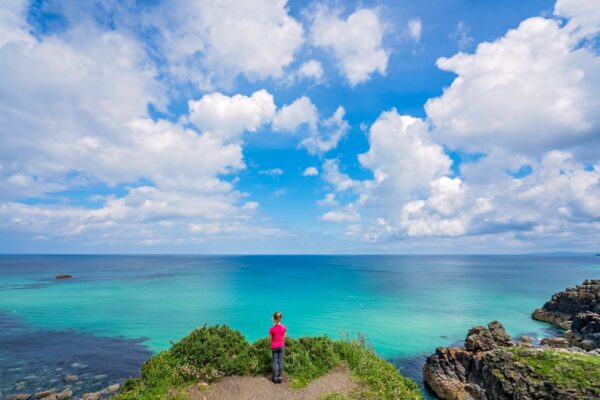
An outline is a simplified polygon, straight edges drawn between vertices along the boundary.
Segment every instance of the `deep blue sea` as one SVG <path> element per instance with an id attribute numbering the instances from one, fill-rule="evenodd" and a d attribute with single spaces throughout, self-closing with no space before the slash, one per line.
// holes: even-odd
<path id="1" fill-rule="evenodd" d="M 99 389 L 137 374 L 141 363 L 152 354 L 167 348 L 195 327 L 204 324 L 227 324 L 240 330 L 251 341 L 266 336 L 273 311 L 281 310 L 290 336 L 327 334 L 334 337 L 364 333 L 378 353 L 391 361 L 405 374 L 421 383 L 421 368 L 425 357 L 439 346 L 447 346 L 462 341 L 471 326 L 499 319 L 512 335 L 526 334 L 539 338 L 552 333 L 547 325 L 531 320 L 530 313 L 550 298 L 553 293 L 578 284 L 587 278 L 600 278 L 600 257 L 583 256 L 14 256 L 0 256 L 0 391 L 3 395 L 64 386 L 63 375 L 75 373 L 83 379 L 75 387 L 75 393 Z M 72 280 L 55 280 L 57 273 L 74 275 Z"/>

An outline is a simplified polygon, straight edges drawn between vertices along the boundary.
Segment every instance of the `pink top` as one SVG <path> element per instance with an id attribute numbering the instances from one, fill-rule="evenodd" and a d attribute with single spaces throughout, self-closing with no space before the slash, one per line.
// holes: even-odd
<path id="1" fill-rule="evenodd" d="M 271 340 L 271 349 L 279 348 L 284 346 L 284 342 L 286 330 L 285 326 L 281 324 L 276 324 L 270 328 L 269 333 Z"/>

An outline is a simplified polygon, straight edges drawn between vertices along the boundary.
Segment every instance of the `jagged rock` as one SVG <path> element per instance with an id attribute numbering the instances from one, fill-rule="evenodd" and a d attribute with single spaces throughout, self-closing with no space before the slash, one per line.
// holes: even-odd
<path id="1" fill-rule="evenodd" d="M 510 345 L 502 346 L 493 339 L 492 331 L 503 332 L 502 326 L 491 322 L 487 328 L 478 326 L 471 329 L 465 341 L 465 347 L 468 343 L 470 348 L 437 348 L 435 354 L 428 357 L 423 368 L 423 375 L 426 383 L 438 397 L 444 400 L 576 400 L 597 400 L 600 389 L 600 383 L 587 387 L 575 387 L 549 381 L 531 366 L 521 362 L 515 354 L 527 354 L 531 358 L 535 358 L 541 349 L 525 349 L 511 350 Z M 499 342 L 510 344 L 503 335 L 496 335 Z M 562 348 L 548 351 L 565 352 L 570 351 Z M 562 345 L 565 339 L 555 337 Z"/>
<path id="2" fill-rule="evenodd" d="M 16 394 L 7 396 L 6 399 L 7 400 L 28 400 L 32 398 L 32 396 L 31 394 L 23 393 L 19 393 L 21 394 Z"/>
<path id="3" fill-rule="evenodd" d="M 435 354 L 427 358 L 426 362 L 423 369 L 424 380 L 437 396 L 443 399 L 460 400 L 464 400 L 469 399 L 470 394 L 467 388 L 468 383 L 467 376 L 474 358 L 477 357 L 474 353 L 458 348 L 445 348 L 441 347 L 437 349 Z"/>
<path id="4" fill-rule="evenodd" d="M 513 345 L 511 336 L 507 333 L 503 325 L 498 321 L 493 321 L 488 324 L 488 328 L 494 340 L 498 346 L 511 346 Z"/>
<path id="5" fill-rule="evenodd" d="M 585 280 L 582 285 L 567 289 L 554 295 L 542 308 L 535 310 L 532 314 L 532 318 L 542 321 L 552 323 L 566 330 L 564 337 L 571 346 L 576 346 L 588 351 L 595 349 L 600 348 L 600 280 Z"/>
<path id="6" fill-rule="evenodd" d="M 469 330 L 468 334 L 465 340 L 465 348 L 469 351 L 473 352 L 484 351 L 488 351 L 498 347 L 490 331 L 486 328 L 482 326 L 475 326 Z"/>
<path id="7" fill-rule="evenodd" d="M 117 393 L 120 387 L 120 385 L 118 384 L 114 384 L 109 386 L 104 390 L 104 391 L 109 394 L 113 394 Z"/>
<path id="8" fill-rule="evenodd" d="M 582 285 L 579 285 L 574 288 L 569 288 L 552 296 L 551 300 L 544 304 L 542 308 L 534 310 L 532 314 L 532 318 L 538 320 L 551 323 L 560 326 L 564 329 L 569 329 L 570 321 L 572 321 L 577 314 L 590 311 L 588 312 L 600 313 L 600 280 L 585 280 Z"/>
<path id="9" fill-rule="evenodd" d="M 600 348 L 600 315 L 592 312 L 584 312 L 586 313 L 581 313 L 575 316 L 571 325 L 571 329 L 565 333 L 565 337 L 571 345 L 580 347 L 585 350 L 592 350 Z"/>
<path id="10" fill-rule="evenodd" d="M 505 330 L 502 324 L 498 321 L 494 321 L 489 323 L 487 328 L 482 326 L 474 326 L 469 332 L 465 340 L 465 348 L 469 351 L 477 352 L 480 351 L 488 351 L 498 347 L 508 346 L 512 346 L 512 339 Z"/>
<path id="11" fill-rule="evenodd" d="M 58 400 L 63 400 L 71 398 L 73 396 L 73 392 L 69 389 L 65 389 L 59 393 L 58 392 L 57 399 Z"/>
<path id="12" fill-rule="evenodd" d="M 47 390 L 38 392 L 34 394 L 35 399 L 42 399 L 50 396 L 57 393 L 57 389 L 53 388 Z"/>
<path id="13" fill-rule="evenodd" d="M 102 392 L 98 391 L 100 392 L 92 392 L 83 394 L 83 400 L 101 400 L 102 396 Z"/>
<path id="14" fill-rule="evenodd" d="M 517 341 L 520 343 L 524 343 L 533 344 L 533 338 L 530 336 L 524 335 L 517 337 Z"/>
<path id="15" fill-rule="evenodd" d="M 79 376 L 74 374 L 69 374 L 64 377 L 64 381 L 68 383 L 75 382 L 79 381 Z"/>
<path id="16" fill-rule="evenodd" d="M 546 338 L 542 339 L 540 343 L 542 346 L 546 345 L 551 348 L 559 348 L 568 349 L 570 346 L 569 342 L 564 338 L 560 337 L 552 337 L 550 338 Z"/>

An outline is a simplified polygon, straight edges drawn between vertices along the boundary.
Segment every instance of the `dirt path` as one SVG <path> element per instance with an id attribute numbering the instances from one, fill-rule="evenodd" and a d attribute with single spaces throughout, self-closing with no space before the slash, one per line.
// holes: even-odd
<path id="1" fill-rule="evenodd" d="M 357 385 L 351 378 L 348 369 L 340 366 L 332 370 L 327 374 L 313 381 L 305 387 L 300 389 L 291 388 L 286 382 L 277 385 L 272 383 L 268 377 L 230 377 L 211 385 L 207 389 L 201 390 L 196 386 L 189 392 L 189 400 L 224 400 L 316 400 L 326 395 L 337 393 L 346 394 L 351 392 Z"/>

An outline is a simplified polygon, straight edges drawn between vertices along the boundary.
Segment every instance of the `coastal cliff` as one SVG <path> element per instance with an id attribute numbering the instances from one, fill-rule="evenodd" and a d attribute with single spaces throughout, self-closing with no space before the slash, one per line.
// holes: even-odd
<path id="1" fill-rule="evenodd" d="M 499 321 L 490 322 L 487 327 L 476 326 L 469 331 L 464 343 L 464 348 L 454 347 L 439 347 L 433 355 L 428 357 L 423 368 L 424 379 L 428 387 L 443 400 L 506 400 L 510 399 L 567 400 L 591 400 L 600 398 L 600 351 L 599 347 L 600 317 L 598 313 L 600 305 L 600 280 L 586 280 L 583 284 L 555 295 L 540 309 L 534 311 L 533 318 L 568 329 L 562 337 L 543 339 L 540 347 L 534 348 L 531 338 L 521 337 L 514 342 Z"/>
<path id="2" fill-rule="evenodd" d="M 127 380 L 116 399 L 120 400 L 165 399 L 259 399 L 264 400 L 285 398 L 290 400 L 329 399 L 392 399 L 413 400 L 422 399 L 417 384 L 401 375 L 393 365 L 379 357 L 360 340 L 333 340 L 327 337 L 304 337 L 296 339 L 286 337 L 284 385 L 274 385 L 268 379 L 271 366 L 271 354 L 268 339 L 262 339 L 254 343 L 248 343 L 241 333 L 226 326 L 205 326 L 193 331 L 169 349 L 149 359 L 142 365 L 140 378 Z"/>
<path id="3" fill-rule="evenodd" d="M 587 280 L 574 288 L 569 288 L 556 294 L 540 308 L 533 311 L 532 318 L 541 321 L 553 324 L 565 330 L 564 337 L 570 345 L 589 350 L 600 348 L 600 280 Z"/>

